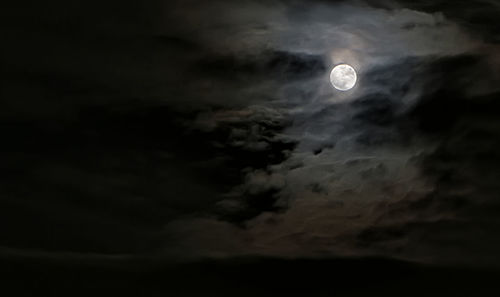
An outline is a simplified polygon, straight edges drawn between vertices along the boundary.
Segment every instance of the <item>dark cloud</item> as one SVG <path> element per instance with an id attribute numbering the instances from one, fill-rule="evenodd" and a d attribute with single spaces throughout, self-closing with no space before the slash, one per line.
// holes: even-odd
<path id="1" fill-rule="evenodd" d="M 296 295 L 310 294 L 316 296 L 324 296 L 334 294 L 340 296 L 364 296 L 380 292 L 387 296 L 399 296 L 403 293 L 408 296 L 453 294 L 457 296 L 467 296 L 473 294 L 486 295 L 499 289 L 495 286 L 496 275 L 489 270 L 421 266 L 406 262 L 377 258 L 355 259 L 304 259 L 286 260 L 278 258 L 245 257 L 228 260 L 205 260 L 180 264 L 164 261 L 157 258 L 143 257 L 139 258 L 65 255 L 58 257 L 39 257 L 37 262 L 27 260 L 30 256 L 10 254 L 10 259 L 0 258 L 2 264 L 0 272 L 5 283 L 3 289 L 15 292 L 17 296 L 45 295 L 54 296 L 63 296 L 70 293 L 76 296 L 119 294 L 123 296 L 175 294 L 179 296 L 231 296 L 235 295 L 248 296 L 273 296 L 278 292 L 283 294 Z"/>
<path id="2" fill-rule="evenodd" d="M 42 259 L 54 257 L 65 263 L 95 257 L 105 268 L 114 256 L 140 261 L 145 256 L 171 264 L 174 258 L 197 261 L 203 257 L 229 258 L 245 255 L 258 255 L 280 258 L 381 256 L 438 265 L 498 266 L 498 159 L 499 56 L 497 46 L 499 5 L 493 1 L 254 1 L 192 1 L 115 2 L 86 2 L 16 5 L 2 11 L 1 97 L 0 130 L 2 136 L 0 184 L 0 256 Z M 328 80 L 329 69 L 337 63 L 349 63 L 358 70 L 359 83 L 349 92 L 335 92 Z M 254 268 L 242 268 L 243 274 L 268 269 L 279 274 L 293 266 L 311 270 L 321 264 L 268 259 Z M 200 273 L 213 264 L 193 264 Z M 263 281 L 273 289 L 277 281 Z"/>
<path id="3" fill-rule="evenodd" d="M 491 42 L 498 42 L 498 24 L 494 20 L 500 11 L 500 7 L 496 1 L 477 1 L 473 2 L 463 1 L 457 1 L 455 5 L 449 5 L 449 2 L 444 0 L 436 1 L 402 1 L 398 1 L 402 7 L 403 6 L 422 11 L 431 12 L 443 12 L 448 17 L 457 21 L 460 25 L 474 33 Z"/>

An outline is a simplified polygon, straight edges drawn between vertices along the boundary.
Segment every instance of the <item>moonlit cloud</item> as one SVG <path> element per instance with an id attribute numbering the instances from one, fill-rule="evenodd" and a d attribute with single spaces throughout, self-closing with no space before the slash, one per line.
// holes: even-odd
<path id="1" fill-rule="evenodd" d="M 498 12 L 500 7 L 495 1 L 474 1 L 453 5 L 442 0 L 400 1 L 253 0 L 237 1 L 176 0 L 133 3 L 113 1 L 109 4 L 88 2 L 39 4 L 29 12 L 23 7 L 5 15 L 4 82 L 0 91 L 5 103 L 0 110 L 4 150 L 0 156 L 4 167 L 2 217 L 6 217 L 0 245 L 57 252 L 127 254 L 157 253 L 163 256 L 189 257 L 253 255 L 284 257 L 326 257 L 374 255 L 430 262 L 493 263 L 499 247 L 496 214 L 498 129 L 497 117 L 500 68 Z M 337 92 L 328 80 L 332 67 L 343 62 L 355 67 L 359 79 L 351 92 Z"/>
<path id="2" fill-rule="evenodd" d="M 167 224 L 166 233 L 176 233 L 185 254 L 208 255 L 268 254 L 277 256 L 358 255 L 381 254 L 413 259 L 430 260 L 408 246 L 419 243 L 419 237 L 392 238 L 367 244 L 363 236 L 373 229 L 423 220 L 438 221 L 454 217 L 449 214 L 417 214 L 409 217 L 404 215 L 388 220 L 384 219 L 394 206 L 405 202 L 411 203 L 426 199 L 435 189 L 435 183 L 421 172 L 421 160 L 435 150 L 437 143 L 401 127 L 412 124 L 408 114 L 423 98 L 441 88 L 431 70 L 436 61 L 483 51 L 483 42 L 440 12 L 430 13 L 398 7 L 375 8 L 365 3 L 352 4 L 296 3 L 289 5 L 279 2 L 265 3 L 248 1 L 241 5 L 225 4 L 227 14 L 213 21 L 210 15 L 218 6 L 201 7 L 193 13 L 188 23 L 194 24 L 181 30 L 219 54 L 265 64 L 265 53 L 269 51 L 285 52 L 291 55 L 318 57 L 327 67 L 306 77 L 283 79 L 288 74 L 278 72 L 264 80 L 248 74 L 245 84 L 248 88 L 226 86 L 224 81 L 214 84 L 224 89 L 224 98 L 208 92 L 198 100 L 222 104 L 221 98 L 231 105 L 239 101 L 240 108 L 230 111 L 203 113 L 203 127 L 223 126 L 228 121 L 245 123 L 258 110 L 265 110 L 264 121 L 276 120 L 287 125 L 281 133 L 265 138 L 253 135 L 227 145 L 242 145 L 251 150 L 266 146 L 266 142 L 285 140 L 295 142 L 297 147 L 286 152 L 286 160 L 257 169 L 248 168 L 243 184 L 235 188 L 219 206 L 229 212 L 244 209 L 248 202 L 241 202 L 245 193 L 272 192 L 268 198 L 282 211 L 276 212 L 264 211 L 246 221 L 243 229 L 234 229 L 229 222 L 209 218 L 183 220 Z M 359 69 L 359 87 L 351 94 L 342 94 L 332 90 L 327 77 L 331 67 L 338 63 L 349 63 Z M 218 233 L 228 228 L 236 235 L 222 240 Z M 247 135 L 235 128 L 233 135 Z M 207 233 L 206 224 L 212 225 Z M 199 246 L 212 246 L 205 250 Z M 167 249 L 173 253 L 175 246 Z M 252 142 L 258 138 L 263 142 Z"/>

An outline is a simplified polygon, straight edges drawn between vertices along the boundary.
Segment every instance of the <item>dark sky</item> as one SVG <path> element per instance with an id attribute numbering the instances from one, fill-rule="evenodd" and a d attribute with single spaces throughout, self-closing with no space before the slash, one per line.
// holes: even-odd
<path id="1" fill-rule="evenodd" d="M 255 296 L 286 289 L 353 296 L 385 292 L 383 296 L 463 296 L 492 296 L 500 260 L 500 3 L 494 0 L 446 1 L 382 1 L 231 0 L 79 1 L 17 2 L 1 9 L 0 165 L 0 269 L 19 296 L 142 296 L 236 295 Z M 346 93 L 335 90 L 328 79 L 331 69 L 339 63 L 351 64 L 359 74 L 356 86 Z"/>

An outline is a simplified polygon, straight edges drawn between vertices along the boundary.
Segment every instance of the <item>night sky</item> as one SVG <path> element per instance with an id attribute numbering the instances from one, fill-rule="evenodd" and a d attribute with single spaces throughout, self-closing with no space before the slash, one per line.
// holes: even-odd
<path id="1" fill-rule="evenodd" d="M 363 1 L 249 0 L 57 1 L 32 3 L 18 0 L 1 9 L 0 82 L 0 296 L 265 296 L 500 296 L 500 31 L 500 2 L 493 0 L 369 0 Z M 344 92 L 334 89 L 329 79 L 332 67 L 345 63 L 356 69 L 358 79 L 354 88 Z"/>

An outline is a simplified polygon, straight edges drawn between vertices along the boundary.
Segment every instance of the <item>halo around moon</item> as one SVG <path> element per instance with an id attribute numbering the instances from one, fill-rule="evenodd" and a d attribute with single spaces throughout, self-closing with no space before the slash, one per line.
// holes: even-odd
<path id="1" fill-rule="evenodd" d="M 331 72 L 330 76 L 330 80 L 334 88 L 341 91 L 347 91 L 351 89 L 355 86 L 357 80 L 357 76 L 356 72 L 353 67 L 347 64 L 340 64 L 335 66 Z"/>

